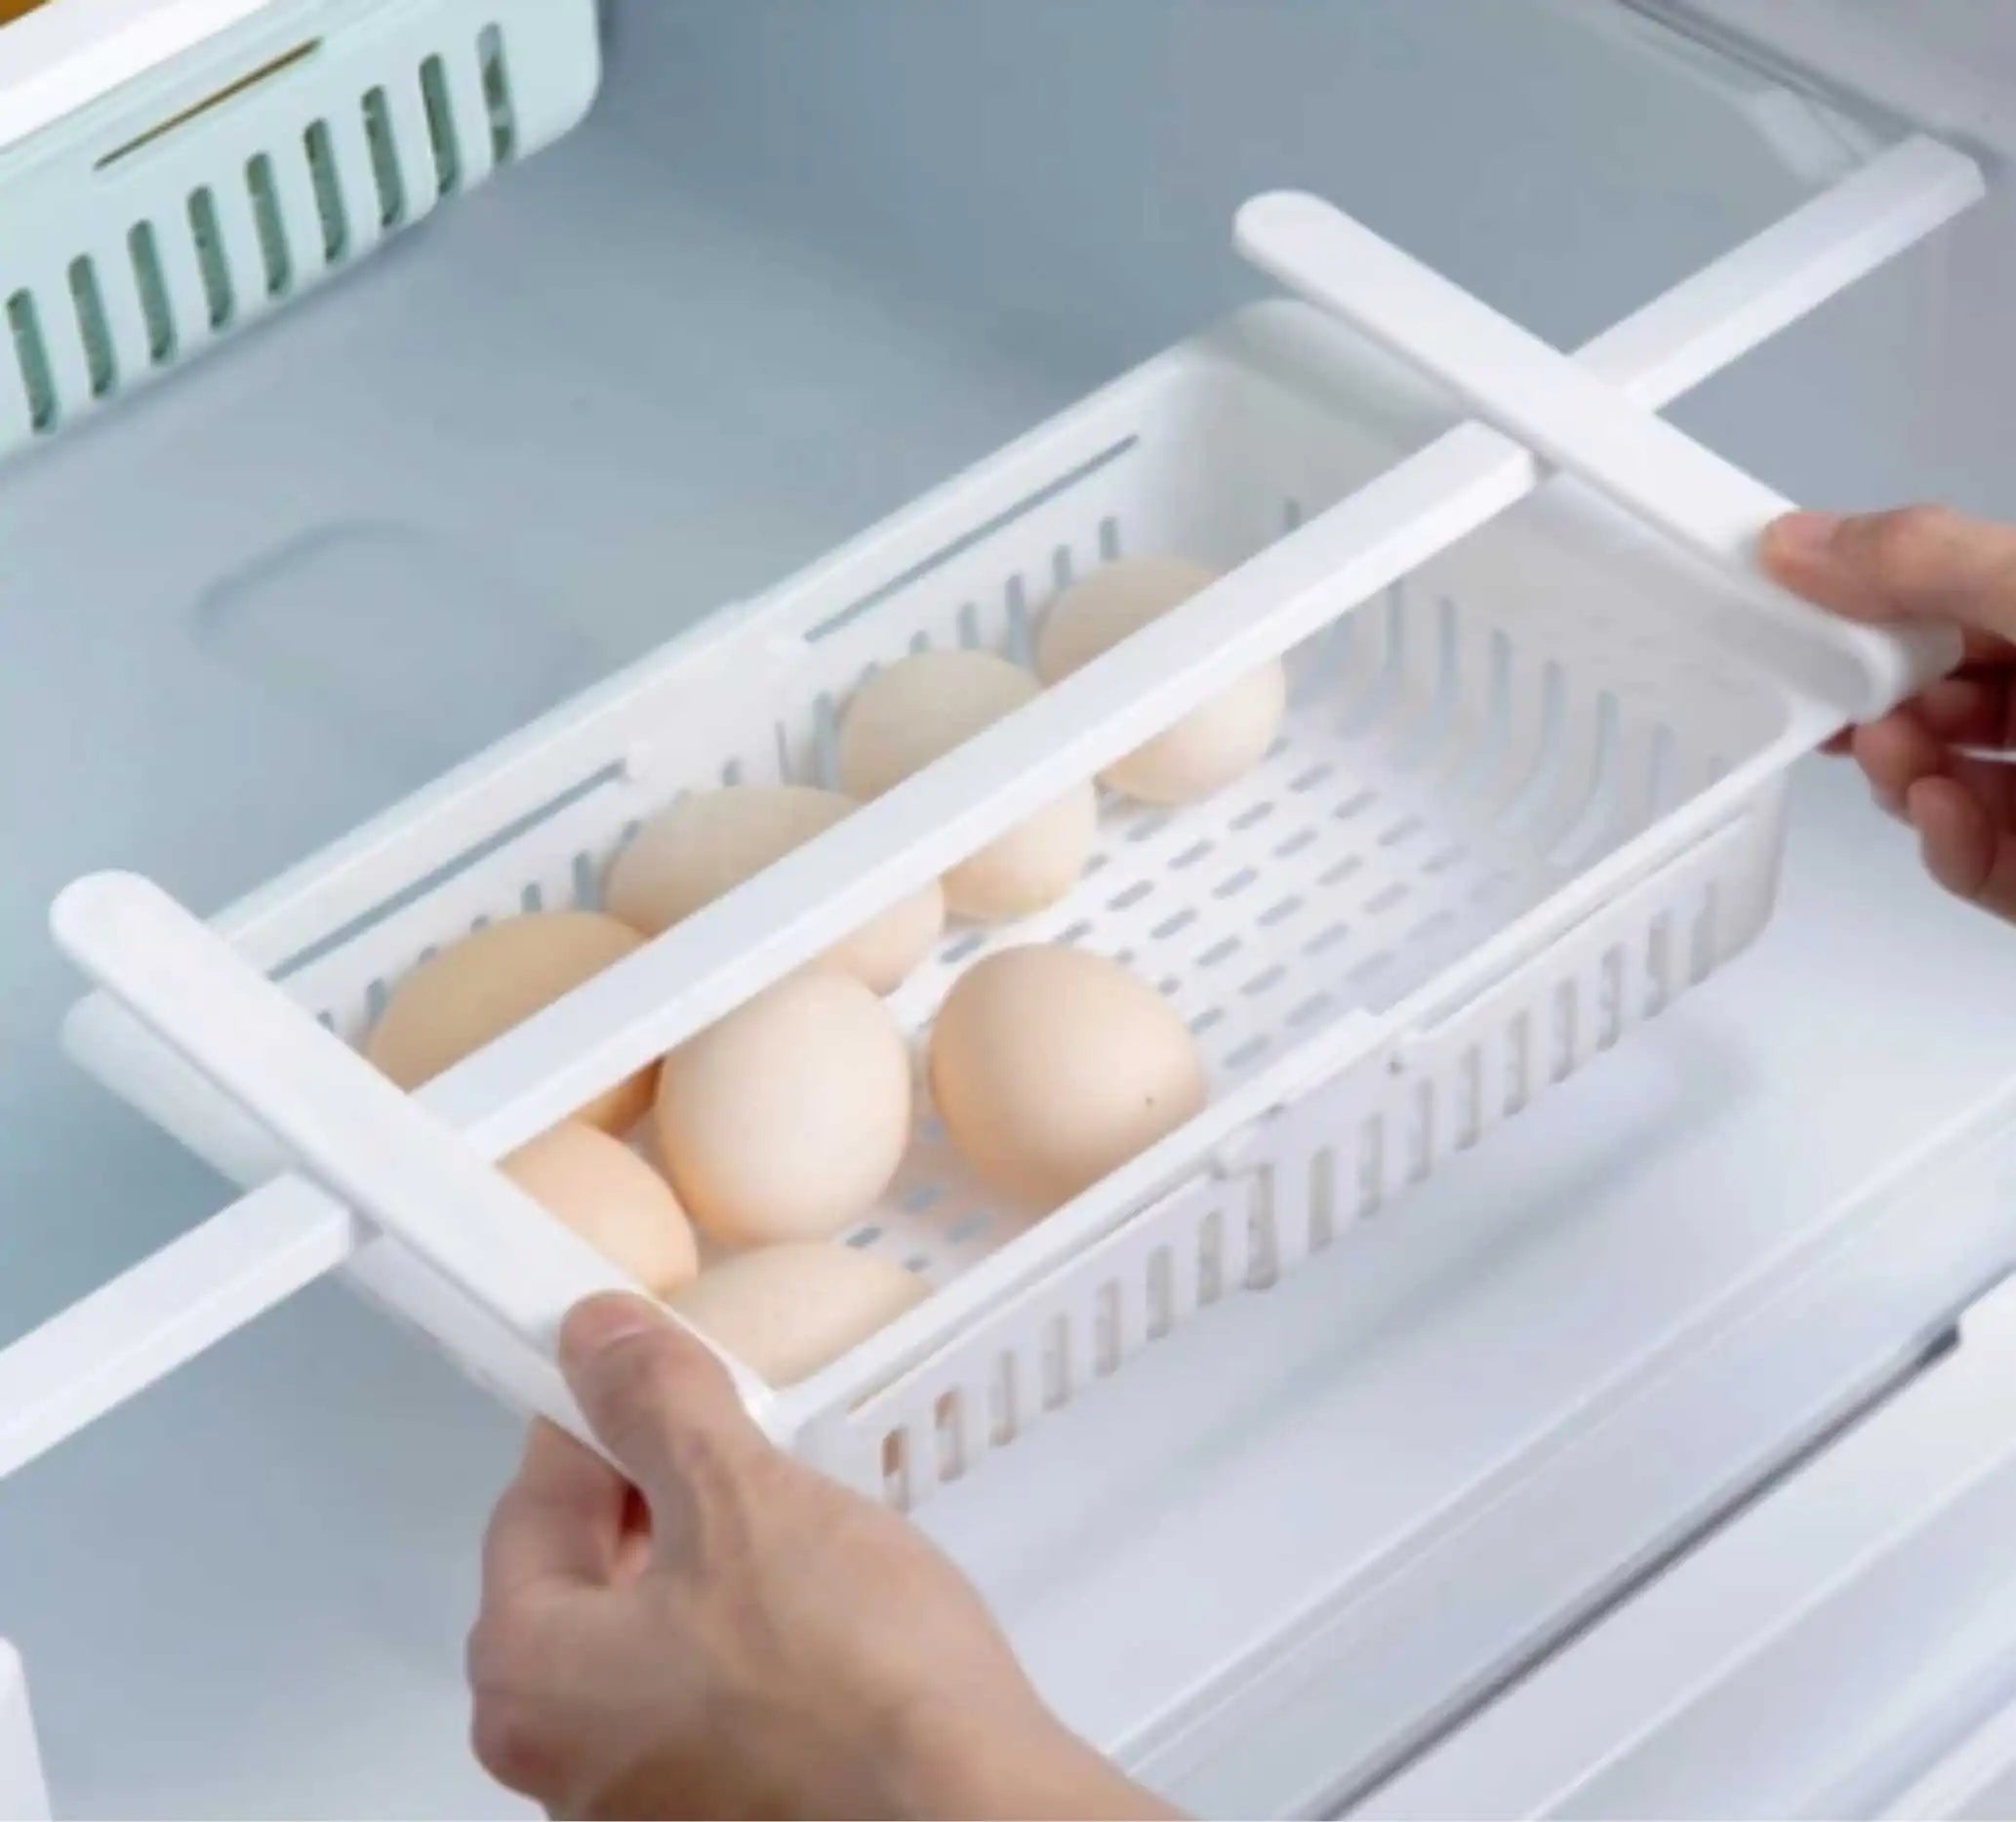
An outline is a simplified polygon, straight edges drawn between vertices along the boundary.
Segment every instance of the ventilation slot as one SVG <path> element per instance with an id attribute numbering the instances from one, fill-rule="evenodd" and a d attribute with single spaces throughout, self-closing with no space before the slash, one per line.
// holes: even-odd
<path id="1" fill-rule="evenodd" d="M 68 283 L 80 337 L 85 355 L 89 387 L 94 398 L 103 398 L 116 385 L 117 372 L 115 354 L 94 263 L 89 257 L 79 256 L 68 266 Z"/>
<path id="2" fill-rule="evenodd" d="M 379 195 L 381 225 L 386 229 L 394 228 L 405 217 L 406 202 L 386 93 L 383 86 L 374 86 L 363 97 L 362 112 L 373 174 Z"/>
<path id="3" fill-rule="evenodd" d="M 330 129 L 326 121 L 317 120 L 308 127 L 303 136 L 304 151 L 321 226 L 325 263 L 334 264 L 345 255 L 348 237 L 346 217 Z"/>
<path id="4" fill-rule="evenodd" d="M 1705 889 L 1691 934 L 1691 953 L 1690 983 L 1699 983 L 1713 969 L 1717 958 L 1719 895 L 1717 884 L 1712 881 Z"/>
<path id="5" fill-rule="evenodd" d="M 908 1431 L 900 1429 L 887 1433 L 882 1440 L 881 1462 L 885 1498 L 898 1510 L 907 1509 L 910 1502 L 910 1455 Z"/>
<path id="6" fill-rule="evenodd" d="M 1383 1204 L 1385 1190 L 1385 1121 L 1376 1113 L 1366 1117 L 1360 1127 L 1357 1194 L 1357 1212 L 1366 1216 L 1376 1213 Z"/>
<path id="7" fill-rule="evenodd" d="M 1671 963 L 1672 957 L 1672 912 L 1663 909 L 1653 917 L 1646 935 L 1646 991 L 1644 1010 L 1648 1018 L 1662 1010 L 1672 996 Z"/>
<path id="8" fill-rule="evenodd" d="M 1059 1316 L 1052 1318 L 1048 1326 L 1043 1359 L 1042 1408 L 1049 1411 L 1061 1408 L 1068 1399 L 1071 1388 L 1071 1349 L 1068 1322 L 1067 1316 Z"/>
<path id="9" fill-rule="evenodd" d="M 1002 1353 L 997 1356 L 994 1385 L 990 1401 L 992 1416 L 989 1437 L 992 1446 L 1000 1447 L 1014 1440 L 1020 1432 L 1018 1386 L 1018 1363 L 1014 1354 Z"/>
<path id="10" fill-rule="evenodd" d="M 247 161 L 246 178 L 264 272 L 266 294 L 279 299 L 292 284 L 291 258 L 270 156 L 261 152 Z"/>
<path id="11" fill-rule="evenodd" d="M 461 182 L 461 163 L 445 64 L 440 55 L 430 55 L 421 64 L 421 83 L 426 123 L 435 170 L 438 193 L 444 197 L 457 189 Z"/>
<path id="12" fill-rule="evenodd" d="M 1170 1247 L 1166 1244 L 1156 1248 L 1148 1261 L 1145 1336 L 1149 1341 L 1161 1339 L 1169 1333 L 1176 1320 L 1173 1281 L 1173 1261 Z"/>
<path id="13" fill-rule="evenodd" d="M 933 1406 L 933 1428 L 935 1435 L 937 1461 L 937 1478 L 942 1483 L 959 1478 L 966 1468 L 963 1398 L 955 1389 L 942 1394 Z"/>
<path id="14" fill-rule="evenodd" d="M 514 156 L 516 141 L 515 111 L 503 36 L 500 28 L 493 24 L 484 28 L 478 39 L 478 54 L 494 159 L 500 165 Z"/>
<path id="15" fill-rule="evenodd" d="M 149 358 L 156 366 L 168 362 L 177 351 L 173 312 L 155 232 L 150 222 L 137 223 L 128 233 L 128 247 L 146 334 Z"/>
<path id="16" fill-rule="evenodd" d="M 186 209 L 208 307 L 208 321 L 213 331 L 225 327 L 233 313 L 233 299 L 230 275 L 225 260 L 215 197 L 207 186 L 191 192 Z"/>
<path id="17" fill-rule="evenodd" d="M 11 294 L 5 311 L 26 398 L 31 428 L 41 432 L 52 427 L 58 418 L 58 404 L 53 376 L 33 296 L 23 289 Z"/>
<path id="18" fill-rule="evenodd" d="M 1335 1239 L 1337 1225 L 1337 1154 L 1333 1149 L 1326 1147 L 1312 1156 L 1310 1167 L 1309 1188 L 1309 1244 L 1311 1251 L 1321 1251 Z"/>

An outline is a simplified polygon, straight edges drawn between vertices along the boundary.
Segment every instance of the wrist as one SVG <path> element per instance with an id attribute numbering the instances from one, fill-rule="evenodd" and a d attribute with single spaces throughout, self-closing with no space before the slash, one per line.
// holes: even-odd
<path id="1" fill-rule="evenodd" d="M 943 1699 L 918 1704 L 900 1720 L 892 1760 L 891 1814 L 919 1818 L 961 1818 L 1165 1817 L 1177 1813 L 1131 1781 L 1047 1712 L 1032 1695 L 1009 1708 L 987 1702 L 964 1704 Z"/>

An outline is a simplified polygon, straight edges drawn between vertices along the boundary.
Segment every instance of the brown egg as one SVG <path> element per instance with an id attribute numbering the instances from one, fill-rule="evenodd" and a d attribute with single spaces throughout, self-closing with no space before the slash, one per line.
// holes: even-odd
<path id="1" fill-rule="evenodd" d="M 942 1005 L 930 1034 L 927 1069 L 934 1100 L 952 1144 L 985 1181 L 1026 1204 L 1047 1209 L 1066 1201 L 1191 1118 L 1208 1099 L 1204 1067 L 1189 1030 L 1158 992 L 1110 959 L 1067 947 L 1029 946 L 1001 951 L 979 961 L 958 980 Z"/>
<path id="2" fill-rule="evenodd" d="M 863 684 L 848 703 L 839 733 L 838 764 L 841 785 L 858 799 L 876 797 L 1037 695 L 1041 687 L 1031 674 L 988 651 L 953 650 L 917 653 L 886 668 Z M 1077 883 L 1090 857 L 1097 830 L 1097 791 L 1089 780 L 1009 830 L 944 874 L 945 903 L 961 916 L 989 921 L 1027 914 L 1058 901 Z"/>
<path id="3" fill-rule="evenodd" d="M 694 1234 L 669 1186 L 626 1145 L 599 1129 L 578 1121 L 564 1121 L 508 1155 L 499 1166 L 522 1190 L 657 1296 L 665 1297 L 697 1275 L 698 1258 Z"/>
<path id="4" fill-rule="evenodd" d="M 867 1211 L 892 1179 L 907 1145 L 913 1101 L 912 1073 L 907 1039 L 882 1002 L 856 978 L 836 971 L 808 971 L 785 979 L 687 1041 L 665 1059 L 652 1116 L 660 1157 L 685 1208 L 707 1235 L 729 1246 L 827 1237 Z"/>
<path id="5" fill-rule="evenodd" d="M 889 1260 L 849 1246 L 827 1242 L 796 1242 L 770 1246 L 732 1257 L 713 1266 L 669 1299 L 670 1307 L 702 1333 L 774 1386 L 789 1386 L 835 1359 L 927 1296 L 925 1282 Z"/>
<path id="6" fill-rule="evenodd" d="M 1147 803 L 1173 805 L 1199 800 L 1258 765 L 1270 749 L 1285 717 L 1287 695 L 1285 668 L 1277 659 L 1256 668 L 1100 774 L 1114 790 Z M 1036 668 L 1046 683 L 1056 683 L 1212 582 L 1218 573 L 1176 556 L 1148 556 L 1108 563 L 1064 591 L 1047 611 L 1036 645 Z"/>
<path id="7" fill-rule="evenodd" d="M 650 820 L 611 865 L 605 879 L 603 903 L 609 912 L 647 936 L 656 936 L 842 820 L 857 804 L 843 793 L 801 786 L 735 786 L 692 792 Z M 946 904 L 935 880 L 893 906 L 828 951 L 823 960 L 852 973 L 877 992 L 892 992 L 925 956 L 943 930 Z"/>
<path id="8" fill-rule="evenodd" d="M 445 948 L 402 978 L 363 1045 L 365 1055 L 402 1088 L 415 1089 L 641 946 L 644 940 L 625 923 L 592 911 L 524 913 L 497 921 Z M 656 1069 L 653 1064 L 577 1111 L 577 1117 L 614 1133 L 629 1127 L 650 1103 Z"/>

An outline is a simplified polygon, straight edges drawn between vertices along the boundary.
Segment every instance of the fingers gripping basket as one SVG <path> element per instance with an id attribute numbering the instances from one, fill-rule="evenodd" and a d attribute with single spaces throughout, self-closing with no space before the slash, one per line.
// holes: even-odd
<path id="1" fill-rule="evenodd" d="M 1168 813 L 1106 803 L 1093 870 L 1052 911 L 998 930 L 954 929 L 893 1004 L 917 1029 L 963 966 L 1001 942 L 1074 942 L 1121 957 L 1182 1011 L 1209 1059 L 1213 1097 L 1198 1117 L 1041 1222 L 1014 1220 L 970 1184 L 929 1122 L 884 1204 L 847 1237 L 921 1274 L 933 1294 L 882 1332 L 795 1388 L 743 1387 L 772 1432 L 852 1482 L 911 1503 L 1221 1298 L 1272 1283 L 1669 1005 L 1754 935 L 1772 902 L 1785 767 L 1840 723 L 1937 669 L 1950 655 L 1837 627 L 1737 578 L 1735 541 L 1784 503 L 1643 415 L 1964 206 L 1980 182 L 1964 158 L 1912 142 L 1563 361 L 1308 198 L 1271 200 L 1243 221 L 1249 252 L 1319 304 L 1268 303 L 1161 356 L 824 561 L 549 715 L 224 914 L 210 935 L 140 882 L 98 877 L 58 901 L 57 934 L 106 988 L 72 1014 L 67 1039 L 88 1067 L 251 1188 L 235 1206 L 0 1357 L 0 1465 L 20 1461 L 320 1272 L 341 1267 L 513 1397 L 569 1418 L 545 1353 L 568 1301 L 611 1274 L 482 1167 L 1183 713 L 1254 662 L 1289 654 L 1292 710 L 1266 763 L 1202 805 Z M 829 780 L 838 709 L 872 668 L 922 646 L 981 645 L 1023 657 L 1047 599 L 1103 559 L 1174 550 L 1227 570 L 1222 582 L 406 1100 L 345 1053 L 403 971 L 484 917 L 582 902 L 639 820 L 684 790 L 725 781 Z M 1449 392 L 1409 367 L 1425 363 L 1521 439 L 1453 417 Z M 1547 481 L 1531 446 L 1589 477 Z"/>

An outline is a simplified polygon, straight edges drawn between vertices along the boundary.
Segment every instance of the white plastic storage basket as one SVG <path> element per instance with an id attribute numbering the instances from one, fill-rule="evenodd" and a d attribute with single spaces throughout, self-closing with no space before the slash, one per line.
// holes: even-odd
<path id="1" fill-rule="evenodd" d="M 977 1192 L 929 1122 L 886 1202 L 847 1236 L 925 1276 L 932 1296 L 800 1387 L 750 1391 L 772 1430 L 847 1480 L 908 1505 L 1224 1296 L 1264 1285 L 1394 1205 L 1403 1191 L 1665 1008 L 1755 935 L 1772 902 L 1784 770 L 1843 715 L 1731 646 L 1729 585 L 1577 481 L 1549 480 L 1517 443 L 1454 416 L 1448 396 L 1324 311 L 1274 302 L 1161 356 L 806 572 L 564 707 L 224 914 L 218 930 L 329 1032 L 354 1040 L 406 969 L 488 917 L 584 903 L 639 820 L 688 790 L 724 781 L 830 780 L 837 711 L 874 667 L 925 646 L 983 646 L 1020 657 L 1058 587 L 1115 554 L 1172 550 L 1229 570 L 1224 582 L 429 1085 L 417 1101 L 495 1158 L 1184 711 L 1245 663 L 1288 650 L 1294 690 L 1288 727 L 1261 769 L 1200 805 L 1167 813 L 1106 802 L 1095 866 L 1064 904 L 1006 928 L 955 929 L 893 1003 L 919 1030 L 959 969 L 1000 943 L 1072 942 L 1120 957 L 1182 1011 L 1209 1058 L 1213 1099 L 1200 1116 L 1063 1208 L 1031 1225 Z M 421 1260 L 396 1194 L 366 1201 L 385 1231 L 363 1228 L 288 1165 L 369 1198 L 378 1190 L 327 1163 L 342 1135 L 300 1120 L 278 1147 L 251 1116 L 253 1068 L 223 1096 L 188 1067 L 228 1056 L 233 1033 L 175 1003 L 181 957 L 103 892 L 75 897 L 58 931 L 111 987 L 73 1013 L 67 1038 L 87 1066 L 255 1191 L 219 1221 L 266 1253 L 262 1278 L 222 1241 L 110 1288 L 21 1370 L 0 1359 L 0 1387 L 53 1408 L 0 1439 L 17 1460 L 339 1259 L 482 1374 L 509 1379 L 538 1287 L 454 1282 L 480 1218 Z M 1582 367 L 1642 403 L 1660 403 L 1964 205 L 1979 185 L 1965 159 L 1919 142 L 1805 209 L 1582 350 Z M 59 1410 L 49 1383 L 65 1359 L 89 1379 L 108 1324 L 146 1360 L 108 1368 Z M 225 1313 L 189 1317 L 193 1286 L 229 1280 Z"/>
<path id="2" fill-rule="evenodd" d="M 271 0 L 0 151 L 0 456 L 70 425 L 90 410 L 175 366 L 366 256 L 388 236 L 569 129 L 585 112 L 600 79 L 595 0 Z M 116 61 L 122 45 L 109 39 L 75 56 Z M 33 14 L 9 32 L 43 28 Z"/>

